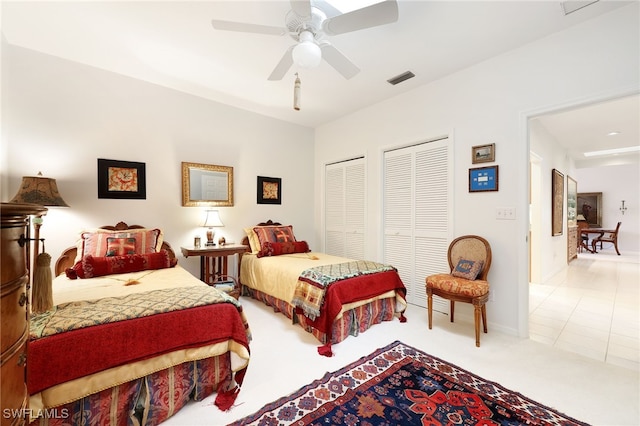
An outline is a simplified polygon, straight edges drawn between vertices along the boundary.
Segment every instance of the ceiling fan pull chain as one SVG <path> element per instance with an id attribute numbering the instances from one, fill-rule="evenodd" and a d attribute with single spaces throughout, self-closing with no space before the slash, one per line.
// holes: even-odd
<path id="1" fill-rule="evenodd" d="M 297 72 L 295 73 L 296 77 L 294 85 L 294 105 L 293 103 L 294 110 L 299 111 L 300 109 L 300 98 L 301 82 Z"/>

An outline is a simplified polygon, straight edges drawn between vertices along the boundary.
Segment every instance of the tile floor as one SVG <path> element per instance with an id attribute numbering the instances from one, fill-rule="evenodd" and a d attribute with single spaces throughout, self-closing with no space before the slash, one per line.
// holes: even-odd
<path id="1" fill-rule="evenodd" d="M 623 253 L 619 257 L 613 248 L 605 249 L 595 254 L 587 253 L 579 253 L 578 258 L 570 263 L 566 269 L 558 273 L 543 284 L 531 284 L 529 302 L 530 339 L 568 351 L 575 352 L 600 361 L 640 371 L 640 253 Z"/>

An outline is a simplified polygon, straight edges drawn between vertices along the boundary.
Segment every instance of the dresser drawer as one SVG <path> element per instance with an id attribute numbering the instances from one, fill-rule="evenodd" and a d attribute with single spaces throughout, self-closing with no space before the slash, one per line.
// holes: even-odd
<path id="1" fill-rule="evenodd" d="M 3 217 L 3 225 L 0 246 L 0 251 L 2 254 L 2 267 L 0 270 L 0 282 L 3 284 L 17 279 L 27 273 L 27 268 L 25 248 L 24 244 L 21 246 L 19 242 L 21 237 L 25 235 L 25 221 L 15 220 L 6 223 Z"/>
<path id="2" fill-rule="evenodd" d="M 3 413 L 7 410 L 11 413 L 17 413 L 21 409 L 25 409 L 25 415 L 28 401 L 28 394 L 25 377 L 26 369 L 26 336 L 21 346 L 17 346 L 11 349 L 9 353 L 2 353 L 2 365 L 0 368 L 0 377 L 2 377 L 2 390 L 0 394 L 0 407 L 2 407 Z M 24 424 L 24 418 L 11 416 L 0 415 L 0 424 L 3 426 Z"/>
<path id="3" fill-rule="evenodd" d="M 7 349 L 15 344 L 22 336 L 26 334 L 28 325 L 27 320 L 27 301 L 26 286 L 28 279 L 26 275 L 20 279 L 7 283 L 1 285 L 2 296 L 0 300 L 0 352 L 4 353 Z"/>

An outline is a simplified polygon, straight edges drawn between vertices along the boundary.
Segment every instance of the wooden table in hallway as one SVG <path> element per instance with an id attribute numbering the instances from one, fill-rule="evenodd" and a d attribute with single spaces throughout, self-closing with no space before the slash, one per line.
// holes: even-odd
<path id="1" fill-rule="evenodd" d="M 580 243 L 581 247 L 585 248 L 588 252 L 597 253 L 596 248 L 596 242 L 598 238 L 604 236 L 605 230 L 598 228 L 584 228 L 580 230 L 581 234 Z M 591 248 L 589 248 L 588 244 L 585 244 L 585 240 L 581 236 L 587 236 L 587 242 L 589 239 L 589 234 L 598 234 L 597 236 L 591 239 Z"/>

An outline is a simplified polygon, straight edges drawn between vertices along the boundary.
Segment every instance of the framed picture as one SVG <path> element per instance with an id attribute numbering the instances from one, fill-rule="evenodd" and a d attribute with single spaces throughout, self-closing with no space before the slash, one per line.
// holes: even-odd
<path id="1" fill-rule="evenodd" d="M 552 169 L 552 236 L 558 236 L 563 234 L 563 218 L 564 196 L 564 175 L 556 169 Z"/>
<path id="2" fill-rule="evenodd" d="M 590 228 L 602 228 L 602 192 L 591 192 L 587 193 L 577 193 L 577 203 L 578 215 L 582 215 L 581 220 L 585 220 Z"/>
<path id="3" fill-rule="evenodd" d="M 499 176 L 498 172 L 499 170 L 497 165 L 495 166 L 477 168 L 473 168 L 469 169 L 469 192 L 483 192 L 498 191 Z"/>
<path id="4" fill-rule="evenodd" d="M 281 204 L 281 178 L 277 178 L 258 176 L 257 179 L 257 204 Z"/>
<path id="5" fill-rule="evenodd" d="M 98 183 L 98 198 L 121 199 L 146 199 L 146 186 L 145 163 L 123 161 L 104 159 L 97 159 Z"/>
<path id="6" fill-rule="evenodd" d="M 478 163 L 493 162 L 495 161 L 495 144 L 488 144 L 486 145 L 472 146 L 472 163 L 474 164 Z"/>
<path id="7" fill-rule="evenodd" d="M 569 227 L 573 227 L 577 226 L 577 181 L 567 175 L 567 223 Z"/>

